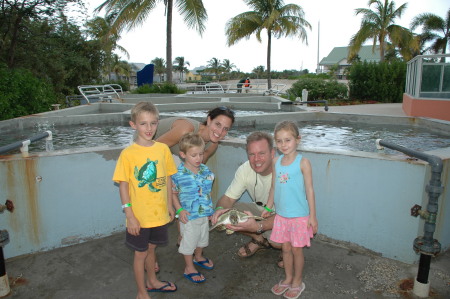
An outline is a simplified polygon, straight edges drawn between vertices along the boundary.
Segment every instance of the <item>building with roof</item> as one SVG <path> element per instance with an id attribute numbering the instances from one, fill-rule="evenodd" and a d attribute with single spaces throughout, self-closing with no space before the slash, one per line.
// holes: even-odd
<path id="1" fill-rule="evenodd" d="M 351 62 L 347 61 L 349 51 L 349 47 L 335 47 L 329 54 L 320 61 L 319 66 L 318 73 L 329 73 L 332 69 L 335 73 L 338 79 L 346 79 L 346 74 L 345 70 L 351 66 Z M 376 46 L 374 50 L 372 45 L 366 45 L 362 46 L 357 56 L 359 61 L 376 62 L 380 62 L 381 60 L 379 46 Z"/>

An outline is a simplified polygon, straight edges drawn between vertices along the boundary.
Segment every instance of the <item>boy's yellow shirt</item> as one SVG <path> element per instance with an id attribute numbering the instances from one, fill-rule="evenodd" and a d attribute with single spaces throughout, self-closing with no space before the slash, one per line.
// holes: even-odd
<path id="1" fill-rule="evenodd" d="M 129 194 L 134 215 L 139 220 L 141 228 L 148 228 L 160 226 L 170 222 L 170 217 L 168 213 L 167 200 L 167 180 L 172 175 L 177 172 L 177 169 L 170 150 L 166 144 L 155 142 L 151 147 L 145 147 L 134 143 L 123 150 L 119 157 L 113 177 L 113 181 L 118 182 L 123 181 L 129 183 Z"/>

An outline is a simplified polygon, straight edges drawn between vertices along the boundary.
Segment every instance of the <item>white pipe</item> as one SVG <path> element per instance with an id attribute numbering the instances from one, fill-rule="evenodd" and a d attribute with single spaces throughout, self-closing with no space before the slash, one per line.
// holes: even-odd
<path id="1" fill-rule="evenodd" d="M 28 153 L 29 150 L 28 147 L 31 143 L 31 142 L 29 139 L 22 142 L 22 147 L 20 149 L 21 152 L 24 153 Z"/>
<path id="2" fill-rule="evenodd" d="M 429 297 L 430 289 L 430 282 L 429 282 L 426 284 L 421 283 L 416 280 L 418 279 L 415 279 L 413 289 L 413 293 L 417 296 L 421 298 L 425 298 Z"/>

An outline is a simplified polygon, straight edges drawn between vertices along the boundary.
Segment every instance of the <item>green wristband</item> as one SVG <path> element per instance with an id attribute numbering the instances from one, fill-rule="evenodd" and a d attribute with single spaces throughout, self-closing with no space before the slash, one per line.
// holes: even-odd
<path id="1" fill-rule="evenodd" d="M 182 206 L 181 208 L 180 208 L 176 211 L 176 215 L 180 215 L 178 214 L 183 210 L 184 210 Z"/>
<path id="2" fill-rule="evenodd" d="M 266 206 L 268 205 L 264 205 L 264 209 L 269 212 L 273 212 L 273 210 L 271 210 L 271 209 Z"/>
<path id="3" fill-rule="evenodd" d="M 216 211 L 220 209 L 222 209 L 224 208 L 220 206 L 215 208 Z"/>
<path id="4" fill-rule="evenodd" d="M 122 205 L 122 209 L 129 207 L 131 207 L 131 203 L 127 203 Z"/>

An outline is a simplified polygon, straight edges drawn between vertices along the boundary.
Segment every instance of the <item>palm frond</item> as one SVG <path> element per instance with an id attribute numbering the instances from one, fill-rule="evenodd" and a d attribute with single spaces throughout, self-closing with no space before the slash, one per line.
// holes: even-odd
<path id="1" fill-rule="evenodd" d="M 205 23 L 208 18 L 207 13 L 202 0 L 177 0 L 177 7 L 181 15 L 184 16 L 184 22 L 187 24 L 188 28 L 194 28 L 198 31 L 201 36 L 205 29 Z"/>

